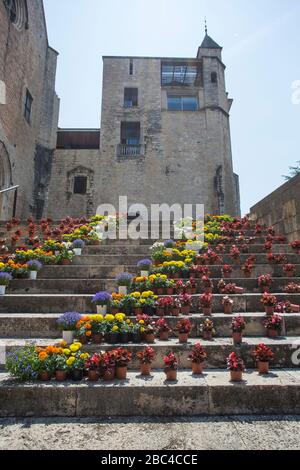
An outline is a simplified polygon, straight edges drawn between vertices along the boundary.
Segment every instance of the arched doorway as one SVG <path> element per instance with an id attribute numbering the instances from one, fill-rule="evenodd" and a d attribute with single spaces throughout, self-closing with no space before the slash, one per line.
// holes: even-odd
<path id="1" fill-rule="evenodd" d="M 11 166 L 9 156 L 6 148 L 3 142 L 0 139 L 0 190 L 8 188 L 12 186 L 12 177 Z M 10 193 L 5 194 L 0 194 L 0 220 L 8 220 L 10 212 L 11 200 Z"/>

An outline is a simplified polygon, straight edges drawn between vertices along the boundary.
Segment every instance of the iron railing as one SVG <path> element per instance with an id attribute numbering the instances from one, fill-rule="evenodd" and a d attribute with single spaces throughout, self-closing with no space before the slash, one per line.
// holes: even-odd
<path id="1" fill-rule="evenodd" d="M 145 146 L 140 144 L 132 145 L 123 144 L 119 144 L 117 148 L 117 156 L 120 157 L 133 157 L 140 156 L 144 155 L 145 151 Z"/>

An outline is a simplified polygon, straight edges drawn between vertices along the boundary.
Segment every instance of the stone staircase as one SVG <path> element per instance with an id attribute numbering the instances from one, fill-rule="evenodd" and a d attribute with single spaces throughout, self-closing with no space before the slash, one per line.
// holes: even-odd
<path id="1" fill-rule="evenodd" d="M 300 313 L 284 314 L 284 336 L 274 339 L 266 338 L 262 323 L 265 317 L 260 301 L 261 294 L 257 286 L 257 277 L 262 274 L 271 273 L 273 280 L 272 291 L 280 300 L 289 300 L 295 304 L 300 304 L 300 294 L 284 294 L 282 288 L 291 281 L 300 282 L 300 256 L 294 253 L 289 245 L 273 245 L 273 254 L 286 254 L 289 262 L 297 265 L 296 278 L 284 278 L 281 265 L 269 265 L 264 248 L 264 237 L 260 236 L 249 247 L 249 254 L 240 255 L 243 262 L 251 254 L 257 255 L 256 262 L 251 279 L 245 279 L 239 266 L 233 266 L 232 282 L 245 289 L 245 293 L 231 296 L 234 300 L 234 312 L 242 314 L 247 322 L 243 345 L 233 347 L 230 330 L 232 315 L 223 315 L 221 304 L 222 295 L 214 294 L 213 319 L 217 333 L 214 341 L 203 341 L 199 336 L 199 326 L 205 317 L 197 310 L 196 294 L 190 318 L 194 325 L 188 345 L 181 345 L 175 336 L 167 342 L 157 341 L 153 346 L 157 353 L 152 378 L 142 378 L 139 374 L 136 359 L 130 364 L 128 380 L 124 382 L 102 383 L 55 383 L 19 384 L 9 378 L 4 371 L 0 373 L 0 417 L 16 416 L 151 416 L 235 414 L 275 414 L 300 412 L 300 369 L 297 363 L 297 341 L 300 349 Z M 66 311 L 78 311 L 82 313 L 94 313 L 90 297 L 96 292 L 102 290 L 116 290 L 115 277 L 119 272 L 126 271 L 138 273 L 136 262 L 149 256 L 149 247 L 154 240 L 128 241 L 117 240 L 106 242 L 99 246 L 85 247 L 82 257 L 76 257 L 71 266 L 45 266 L 38 276 L 38 280 L 13 280 L 6 296 L 0 298 L 0 348 L 3 370 L 5 354 L 29 343 L 46 345 L 60 339 L 56 324 L 57 316 Z M 276 358 L 271 365 L 271 374 L 263 377 L 257 374 L 251 353 L 253 347 L 262 342 L 272 346 Z M 235 349 L 242 356 L 247 367 L 243 382 L 238 384 L 229 383 L 229 374 L 226 370 L 225 358 Z M 201 342 L 208 354 L 205 373 L 200 377 L 193 376 L 187 358 L 192 346 L 195 342 Z M 179 358 L 180 367 L 177 384 L 165 383 L 165 376 L 162 370 L 163 356 L 172 349 Z M 103 344 L 84 346 L 87 352 L 111 349 L 115 346 Z M 211 266 L 210 270 L 215 284 L 221 277 L 221 266 Z M 122 345 L 135 353 L 144 348 L 146 344 L 134 344 Z M 174 328 L 179 318 L 165 317 Z M 224 263 L 233 264 L 226 248 Z M 5 228 L 2 224 L 0 230 L 5 236 Z M 254 231 L 250 230 L 247 235 L 254 236 Z"/>

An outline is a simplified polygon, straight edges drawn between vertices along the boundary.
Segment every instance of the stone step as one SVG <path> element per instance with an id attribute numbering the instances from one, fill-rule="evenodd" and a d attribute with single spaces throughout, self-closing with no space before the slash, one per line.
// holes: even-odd
<path id="1" fill-rule="evenodd" d="M 205 349 L 208 355 L 206 362 L 207 367 L 212 368 L 226 368 L 226 359 L 232 351 L 236 351 L 243 359 L 247 367 L 254 367 L 255 363 L 252 354 L 253 349 L 259 344 L 263 342 L 271 347 L 275 355 L 272 367 L 276 368 L 289 367 L 287 368 L 299 367 L 298 355 L 297 350 L 300 350 L 300 344 L 299 337 L 283 337 L 272 339 L 265 337 L 245 337 L 242 344 L 238 346 L 234 346 L 231 338 L 216 338 L 211 341 L 204 341 L 201 337 L 196 338 L 189 338 L 188 344 L 180 344 L 177 338 L 173 338 L 168 341 L 157 341 L 151 345 L 157 354 L 153 364 L 154 369 L 163 367 L 163 359 L 171 350 L 177 356 L 180 369 L 190 369 L 190 364 L 188 357 L 191 352 L 193 345 L 200 342 Z M 2 367 L 4 367 L 5 361 L 5 353 L 8 354 L 21 348 L 28 344 L 39 346 L 46 346 L 53 343 L 53 339 L 31 338 L 24 339 L 0 339 L 0 346 L 2 354 Z M 107 351 L 121 346 L 129 350 L 134 355 L 129 366 L 130 370 L 139 370 L 139 363 L 136 357 L 136 353 L 144 349 L 148 345 L 145 343 L 136 344 L 130 343 L 113 345 L 105 343 L 97 345 L 89 344 L 84 346 L 83 350 L 92 354 L 101 351 Z"/>
<path id="2" fill-rule="evenodd" d="M 55 339 L 61 334 L 57 326 L 57 320 L 60 314 L 32 313 L 21 313 L 19 314 L 0 314 L 0 337 L 4 339 L 11 338 L 17 338 L 21 339 L 28 338 L 50 338 Z M 266 317 L 263 312 L 247 312 L 243 314 L 246 323 L 245 336 L 260 336 L 264 337 L 266 333 L 263 323 Z M 216 337 L 232 337 L 231 329 L 232 315 L 221 314 L 213 314 L 211 318 L 213 320 L 216 332 Z M 283 314 L 284 321 L 284 325 L 282 333 L 286 336 L 300 336 L 300 314 L 292 313 L 294 314 Z M 189 318 L 192 324 L 191 338 L 199 336 L 200 326 L 203 322 L 205 318 L 202 314 L 190 314 Z M 171 328 L 175 331 L 178 320 L 187 317 L 179 316 L 181 317 L 164 316 L 165 319 Z M 157 321 L 160 317 L 153 317 L 153 321 Z M 135 321 L 135 317 L 130 316 L 131 321 Z"/>
<path id="3" fill-rule="evenodd" d="M 21 313 L 25 312 L 32 313 L 59 313 L 67 311 L 77 311 L 83 313 L 95 313 L 95 307 L 91 301 L 94 291 L 89 294 L 9 294 L 2 297 L 0 305 L 0 313 Z M 234 300 L 233 311 L 237 313 L 259 311 L 263 310 L 260 302 L 261 298 L 261 294 L 247 293 L 246 294 L 234 295 L 229 296 Z M 300 294 L 292 294 L 274 293 L 280 301 L 290 300 L 292 304 L 300 304 Z M 213 313 L 221 312 L 222 309 L 221 302 L 223 296 L 219 294 L 215 294 L 213 298 Z M 198 312 L 199 295 L 193 295 L 193 302 L 192 311 Z"/>
<path id="4" fill-rule="evenodd" d="M 22 279 L 16 279 L 12 280 L 7 290 L 7 294 L 29 294 L 48 293 L 57 294 L 64 293 L 87 294 L 91 292 L 96 292 L 104 290 L 112 292 L 117 290 L 117 284 L 115 279 L 45 279 L 38 277 L 38 280 Z M 243 278 L 231 278 L 230 280 L 226 280 L 227 283 L 235 283 L 237 286 L 245 288 L 245 292 L 260 292 L 256 278 L 247 279 Z M 293 282 L 300 284 L 300 278 L 273 278 L 272 281 L 271 292 L 283 292 L 283 289 L 288 283 Z M 201 279 L 195 279 L 197 287 L 197 292 L 202 294 Z M 221 278 L 211 278 L 215 286 L 214 292 L 218 293 L 216 286 Z M 187 280 L 183 279 L 183 283 Z"/>
<path id="5" fill-rule="evenodd" d="M 294 415 L 300 413 L 300 371 L 287 369 L 272 372 L 268 375 L 260 375 L 254 370 L 245 371 L 242 383 L 230 383 L 229 372 L 222 370 L 208 370 L 201 376 L 193 376 L 190 371 L 179 371 L 177 382 L 166 382 L 165 373 L 155 369 L 150 378 L 145 378 L 134 372 L 129 372 L 126 381 L 101 382 L 94 383 L 83 381 L 79 383 L 69 382 L 58 384 L 58 382 L 23 384 L 11 379 L 6 373 L 0 374 L 0 417 L 5 418 L 63 417 L 68 418 L 75 417 L 104 418 L 132 416 L 145 417 L 153 417 L 239 415 L 276 415 L 289 414 Z"/>

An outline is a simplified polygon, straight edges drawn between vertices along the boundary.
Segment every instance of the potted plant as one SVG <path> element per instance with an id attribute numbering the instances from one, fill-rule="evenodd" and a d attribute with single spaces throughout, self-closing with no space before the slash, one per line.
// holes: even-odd
<path id="1" fill-rule="evenodd" d="M 27 267 L 29 271 L 31 281 L 32 280 L 36 280 L 38 271 L 42 269 L 42 262 L 41 264 L 38 260 L 34 259 L 27 262 Z"/>
<path id="2" fill-rule="evenodd" d="M 272 280 L 270 274 L 265 274 L 267 275 L 263 275 L 259 276 L 258 281 L 258 286 L 261 290 L 263 293 L 270 292 L 270 287 L 272 283 Z"/>
<path id="3" fill-rule="evenodd" d="M 192 365 L 192 370 L 193 374 L 197 375 L 201 375 L 203 373 L 204 363 L 207 357 L 207 354 L 203 348 L 200 344 L 201 343 L 196 343 L 193 348 L 191 353 L 188 357 L 189 361 L 191 361 Z"/>
<path id="4" fill-rule="evenodd" d="M 231 278 L 232 273 L 233 269 L 231 265 L 225 264 L 222 269 L 222 273 L 223 277 L 229 279 L 227 278 Z"/>
<path id="5" fill-rule="evenodd" d="M 69 370 L 70 375 L 72 380 L 75 381 L 80 381 L 83 379 L 85 367 L 85 363 L 89 356 L 89 354 L 87 353 L 82 353 L 80 349 L 82 347 L 81 343 L 73 343 L 69 348 L 71 351 L 72 355 L 67 359 L 67 363 Z"/>
<path id="6" fill-rule="evenodd" d="M 245 330 L 246 324 L 244 318 L 240 316 L 237 316 L 233 318 L 231 328 L 232 326 L 233 337 L 233 341 L 235 345 L 241 344 L 242 342 L 243 331 Z"/>
<path id="7" fill-rule="evenodd" d="M 191 278 L 185 283 L 184 288 L 184 292 L 188 294 L 188 295 L 192 295 L 196 293 L 196 283 L 194 279 Z"/>
<path id="8" fill-rule="evenodd" d="M 145 321 L 144 330 L 145 339 L 146 343 L 150 344 L 154 344 L 155 342 L 155 329 L 156 325 L 154 321 L 151 321 L 150 319 Z"/>
<path id="9" fill-rule="evenodd" d="M 112 322 L 108 321 L 106 324 L 106 338 L 108 343 L 112 345 L 119 343 L 120 337 L 120 333 L 118 324 L 114 323 L 114 321 Z"/>
<path id="10" fill-rule="evenodd" d="M 227 359 L 227 367 L 230 372 L 232 382 L 241 382 L 242 380 L 242 375 L 245 369 L 244 363 L 242 359 L 239 357 L 237 353 L 233 352 L 232 352 Z"/>
<path id="11" fill-rule="evenodd" d="M 273 315 L 274 313 L 277 302 L 277 297 L 268 293 L 264 293 L 262 297 L 261 298 L 261 302 L 264 306 L 266 314 L 269 315 Z"/>
<path id="12" fill-rule="evenodd" d="M 251 278 L 253 267 L 253 263 L 248 261 L 247 260 L 243 266 L 242 266 L 241 270 L 243 271 L 245 279 L 246 278 Z"/>
<path id="13" fill-rule="evenodd" d="M 156 323 L 156 330 L 160 340 L 163 341 L 168 341 L 171 331 L 172 331 L 165 319 L 161 318 Z"/>
<path id="14" fill-rule="evenodd" d="M 178 360 L 174 354 L 175 353 L 170 352 L 169 354 L 164 357 L 164 362 L 165 366 L 164 370 L 166 375 L 166 380 L 169 381 L 176 381 L 177 379 Z"/>
<path id="15" fill-rule="evenodd" d="M 189 335 L 191 331 L 192 326 L 190 321 L 188 318 L 184 318 L 177 323 L 176 330 L 178 332 L 179 342 L 183 344 L 183 343 L 187 343 Z"/>
<path id="16" fill-rule="evenodd" d="M 283 266 L 283 271 L 287 278 L 288 277 L 295 277 L 296 270 L 296 266 L 294 264 L 288 263 Z"/>
<path id="17" fill-rule="evenodd" d="M 102 372 L 102 377 L 104 381 L 110 381 L 114 380 L 116 367 L 115 368 L 116 355 L 115 351 L 107 351 L 102 354 L 100 369 Z"/>
<path id="18" fill-rule="evenodd" d="M 172 317 L 173 316 L 179 316 L 180 314 L 181 308 L 181 304 L 180 299 L 176 297 L 172 297 L 171 310 Z"/>
<path id="19" fill-rule="evenodd" d="M 58 318 L 57 323 L 59 327 L 62 331 L 63 341 L 64 341 L 68 344 L 72 344 L 73 342 L 78 323 L 81 319 L 81 314 L 77 312 L 66 312 Z"/>
<path id="20" fill-rule="evenodd" d="M 0 272 L 0 295 L 5 295 L 6 287 L 10 284 L 8 283 L 12 280 L 12 276 L 10 273 L 4 272 Z"/>
<path id="21" fill-rule="evenodd" d="M 296 240 L 292 242 L 291 241 L 290 245 L 292 248 L 296 253 L 296 254 L 300 254 L 300 240 Z"/>
<path id="22" fill-rule="evenodd" d="M 207 276 L 203 276 L 201 282 L 201 286 L 204 293 L 208 294 L 212 294 L 213 292 L 213 288 L 214 286 L 212 280 Z"/>
<path id="23" fill-rule="evenodd" d="M 116 370 L 116 378 L 119 380 L 126 380 L 128 364 L 129 364 L 132 358 L 132 353 L 127 350 L 123 348 L 117 348 L 115 352 L 116 354 L 115 358 Z"/>
<path id="24" fill-rule="evenodd" d="M 240 251 L 236 245 L 233 245 L 230 251 L 230 257 L 232 258 L 233 262 L 233 263 L 237 265 L 240 264 Z"/>
<path id="25" fill-rule="evenodd" d="M 292 282 L 288 284 L 288 285 L 283 288 L 284 292 L 289 293 L 300 293 L 300 285 L 294 282 Z"/>
<path id="26" fill-rule="evenodd" d="M 274 338 L 278 337 L 282 329 L 283 322 L 283 318 L 279 315 L 278 314 L 274 314 L 266 319 L 264 322 L 264 327 L 266 328 L 268 337 L 273 338 Z"/>
<path id="27" fill-rule="evenodd" d="M 233 300 L 228 296 L 224 296 L 226 297 L 223 297 L 221 302 L 224 308 L 224 313 L 227 314 L 232 314 L 233 310 Z"/>
<path id="28" fill-rule="evenodd" d="M 211 316 L 212 312 L 212 308 L 213 296 L 212 294 L 203 294 L 200 296 L 200 300 L 199 302 L 202 309 L 204 315 L 209 316 Z"/>
<path id="29" fill-rule="evenodd" d="M 54 359 L 55 363 L 55 378 L 57 382 L 63 382 L 67 380 L 68 373 L 67 356 L 63 354 L 57 354 Z"/>
<path id="30" fill-rule="evenodd" d="M 271 348 L 262 343 L 257 346 L 256 347 L 252 353 L 256 361 L 258 366 L 258 370 L 260 374 L 268 374 L 269 372 L 269 365 L 270 361 L 274 359 L 274 354 Z"/>
<path id="31" fill-rule="evenodd" d="M 200 331 L 204 340 L 209 341 L 211 341 L 216 332 L 215 331 L 214 324 L 212 320 L 206 319 L 203 324 L 200 325 Z"/>
<path id="32" fill-rule="evenodd" d="M 170 254 L 172 254 L 173 250 L 173 249 L 175 246 L 175 242 L 172 240 L 166 240 L 164 243 L 165 251 Z"/>
<path id="33" fill-rule="evenodd" d="M 285 301 L 281 302 L 278 302 L 275 308 L 276 313 L 299 313 L 300 311 L 300 306 L 296 304 L 293 304 L 289 301 Z"/>
<path id="34" fill-rule="evenodd" d="M 181 313 L 184 315 L 188 315 L 190 312 L 192 304 L 192 296 L 188 294 L 182 294 L 179 296 L 179 300 L 181 305 Z"/>
<path id="35" fill-rule="evenodd" d="M 129 323 L 126 322 L 128 321 L 122 321 L 119 325 L 119 333 L 120 343 L 125 344 L 129 343 L 129 340 L 132 329 L 130 325 L 130 321 L 128 320 Z"/>
<path id="36" fill-rule="evenodd" d="M 272 241 L 266 241 L 264 244 L 264 248 L 267 253 L 271 253 L 272 251 L 272 245 L 273 247 Z"/>
<path id="37" fill-rule="evenodd" d="M 136 355 L 140 363 L 141 371 L 141 375 L 144 376 L 150 376 L 151 374 L 151 366 L 153 361 L 154 361 L 156 354 L 154 350 L 154 349 L 149 346 L 142 351 L 137 353 Z"/>
<path id="38" fill-rule="evenodd" d="M 88 380 L 94 382 L 98 381 L 99 379 L 99 369 L 101 362 L 102 358 L 100 354 L 94 353 L 93 356 L 88 358 L 85 363 L 85 369 L 87 370 L 88 374 Z"/>
<path id="39" fill-rule="evenodd" d="M 111 299 L 111 294 L 108 292 L 104 291 L 100 291 L 93 296 L 92 301 L 92 302 L 96 304 L 97 308 L 97 314 L 106 315 L 107 313 L 108 307 L 110 303 Z"/>
<path id="40" fill-rule="evenodd" d="M 104 320 L 103 315 L 99 314 L 95 315 L 90 316 L 91 331 L 91 337 L 92 343 L 97 344 L 101 344 L 102 341 L 106 332 L 106 323 Z"/>
<path id="41" fill-rule="evenodd" d="M 81 256 L 83 248 L 85 247 L 85 243 L 82 239 L 78 239 L 73 241 L 72 246 L 75 256 Z"/>
<path id="42" fill-rule="evenodd" d="M 226 281 L 225 283 L 224 279 L 220 279 L 220 281 L 218 281 L 217 287 L 218 291 L 220 294 L 224 294 L 225 293 L 226 285 Z"/>
<path id="43" fill-rule="evenodd" d="M 117 275 L 116 279 L 118 286 L 119 294 L 122 294 L 127 295 L 129 289 L 131 285 L 133 277 L 132 274 L 125 272 L 124 272 Z"/>
<path id="44" fill-rule="evenodd" d="M 144 260 L 140 260 L 137 264 L 138 267 L 141 271 L 141 277 L 147 277 L 149 276 L 149 272 L 151 268 L 152 264 L 152 261 L 148 259 L 142 259 Z"/>
<path id="45" fill-rule="evenodd" d="M 144 333 L 144 322 L 145 321 L 141 320 L 132 325 L 131 335 L 132 339 L 132 342 L 138 344 L 141 342 L 142 338 L 142 333 Z M 140 330 L 143 329 L 143 331 Z"/>

